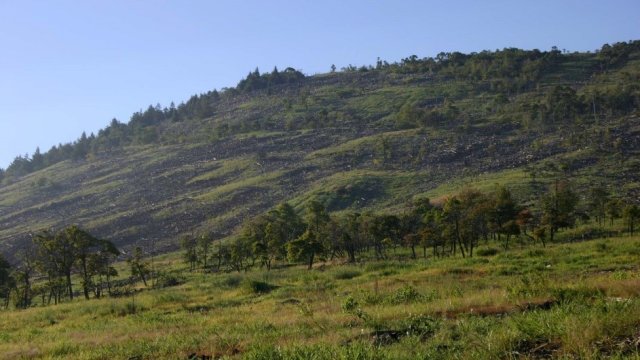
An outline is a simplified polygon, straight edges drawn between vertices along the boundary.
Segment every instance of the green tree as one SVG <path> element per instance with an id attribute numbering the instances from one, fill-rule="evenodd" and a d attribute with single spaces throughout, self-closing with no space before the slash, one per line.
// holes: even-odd
<path id="1" fill-rule="evenodd" d="M 148 286 L 147 281 L 147 277 L 150 275 L 149 264 L 148 262 L 144 260 L 142 248 L 138 246 L 134 250 L 132 254 L 127 261 L 129 265 L 131 273 L 132 278 L 138 278 L 142 280 L 145 286 Z"/>
<path id="2" fill-rule="evenodd" d="M 459 246 L 462 256 L 465 257 L 465 252 L 462 241 L 461 230 L 462 209 L 462 205 L 459 199 L 456 196 L 446 199 L 443 209 L 443 216 L 444 224 L 443 235 L 450 240 L 451 246 L 450 252 L 455 255 L 457 246 Z"/>
<path id="3" fill-rule="evenodd" d="M 220 271 L 223 265 L 226 265 L 230 263 L 230 250 L 228 245 L 224 244 L 219 240 L 214 247 L 214 251 L 213 258 L 217 260 L 217 271 Z"/>
<path id="4" fill-rule="evenodd" d="M 362 231 L 362 217 L 360 213 L 354 212 L 349 212 L 340 219 L 340 225 L 343 230 L 340 239 L 340 246 L 347 253 L 348 261 L 355 264 L 357 255 L 365 245 L 365 238 Z"/>
<path id="5" fill-rule="evenodd" d="M 287 252 L 289 260 L 293 262 L 302 261 L 306 261 L 308 265 L 308 270 L 312 269 L 316 255 L 321 254 L 325 250 L 321 239 L 312 227 L 309 227 L 299 238 L 287 244 Z"/>
<path id="6" fill-rule="evenodd" d="M 31 306 L 33 295 L 32 282 L 36 272 L 35 260 L 36 256 L 34 247 L 32 243 L 28 243 L 26 247 L 19 252 L 17 256 L 19 264 L 14 271 L 12 276 L 15 281 L 16 307 L 21 308 L 27 308 Z"/>
<path id="7" fill-rule="evenodd" d="M 589 211 L 595 218 L 598 225 L 603 226 L 605 222 L 606 216 L 607 204 L 609 200 L 609 195 L 605 188 L 601 186 L 597 186 L 590 189 L 589 200 L 588 207 Z"/>
<path id="8" fill-rule="evenodd" d="M 112 287 L 111 278 L 118 276 L 118 272 L 112 265 L 115 259 L 120 253 L 116 246 L 110 241 L 98 239 L 95 244 L 93 251 L 88 257 L 87 264 L 89 275 L 91 277 L 98 276 L 98 281 L 90 281 L 93 285 L 94 296 L 99 299 L 106 284 L 108 294 L 112 295 Z"/>
<path id="9" fill-rule="evenodd" d="M 9 262 L 0 254 L 0 297 L 3 301 L 5 309 L 9 307 L 9 302 L 12 289 L 15 287 L 15 281 L 11 275 L 12 268 Z"/>
<path id="10" fill-rule="evenodd" d="M 181 247 L 183 251 L 183 259 L 189 266 L 190 271 L 195 270 L 197 263 L 198 259 L 197 252 L 197 240 L 191 236 L 186 235 L 181 238 Z"/>
<path id="11" fill-rule="evenodd" d="M 99 245 L 101 241 L 96 238 L 84 230 L 75 225 L 72 225 L 62 231 L 62 236 L 66 239 L 63 241 L 71 243 L 72 249 L 72 253 L 75 259 L 74 264 L 74 268 L 80 272 L 82 279 L 82 284 L 84 296 L 87 301 L 90 297 L 90 290 L 94 287 L 93 280 L 93 275 L 89 266 L 89 258 L 92 253 Z"/>
<path id="12" fill-rule="evenodd" d="M 444 248 L 445 244 L 443 234 L 443 214 L 441 209 L 437 208 L 432 208 L 424 214 L 422 221 L 422 227 L 420 231 L 420 244 L 423 249 L 423 257 L 427 258 L 427 247 L 431 246 L 433 250 L 433 256 L 441 256 L 444 252 Z"/>
<path id="13" fill-rule="evenodd" d="M 578 196 L 574 193 L 570 186 L 567 182 L 560 182 L 556 180 L 551 190 L 541 199 L 542 219 L 542 224 L 548 227 L 549 231 L 549 238 L 552 243 L 555 235 L 559 229 L 573 226 L 575 222 L 576 216 L 575 210 L 579 200 Z"/>
<path id="14" fill-rule="evenodd" d="M 628 205 L 624 208 L 623 212 L 623 216 L 627 229 L 631 236 L 633 236 L 635 228 L 635 225 L 640 217 L 640 207 L 634 204 L 635 205 Z"/>
<path id="15" fill-rule="evenodd" d="M 197 242 L 197 254 L 198 260 L 202 265 L 205 270 L 208 269 L 209 264 L 208 264 L 210 248 L 213 240 L 212 236 L 208 234 L 203 234 L 198 237 Z"/>
<path id="16" fill-rule="evenodd" d="M 77 228 L 70 227 L 54 233 L 53 231 L 42 231 L 36 234 L 33 239 L 37 249 L 39 262 L 40 261 L 53 284 L 57 281 L 58 276 L 64 277 L 66 291 L 71 301 L 74 297 L 72 281 L 72 275 L 77 259 L 77 244 L 74 238 Z"/>
<path id="17" fill-rule="evenodd" d="M 606 204 L 606 215 L 609 217 L 610 221 L 610 226 L 613 226 L 615 218 L 616 219 L 618 219 L 622 217 L 623 203 L 620 199 L 610 199 Z"/>
<path id="18" fill-rule="evenodd" d="M 253 255 L 251 250 L 252 244 L 251 239 L 245 236 L 240 236 L 231 242 L 229 250 L 229 263 L 233 270 L 240 272 L 248 269 L 247 260 Z"/>

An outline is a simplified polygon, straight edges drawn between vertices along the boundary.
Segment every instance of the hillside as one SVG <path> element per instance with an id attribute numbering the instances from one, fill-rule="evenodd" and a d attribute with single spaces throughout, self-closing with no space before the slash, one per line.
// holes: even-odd
<path id="1" fill-rule="evenodd" d="M 605 184 L 615 196 L 637 201 L 640 195 L 640 114 L 640 41 L 604 46 L 598 54 L 527 51 L 513 49 L 475 54 L 447 53 L 432 59 L 410 57 L 398 63 L 379 62 L 375 67 L 352 68 L 307 77 L 292 69 L 267 73 L 252 72 L 234 88 L 199 95 L 176 107 L 153 107 L 133 115 L 128 125 L 114 121 L 100 133 L 28 158 L 19 158 L 1 175 L 0 200 L 0 251 L 10 255 L 32 231 L 75 223 L 127 250 L 133 243 L 160 251 L 175 249 L 180 234 L 211 232 L 218 238 L 228 236 L 243 222 L 286 200 L 300 210 L 309 198 L 319 199 L 333 212 L 347 209 L 401 211 L 407 202 L 418 197 L 439 198 L 468 185 L 486 189 L 497 183 L 508 185 L 522 202 L 535 202 L 535 192 L 556 177 L 568 178 L 584 191 L 594 184 Z"/>

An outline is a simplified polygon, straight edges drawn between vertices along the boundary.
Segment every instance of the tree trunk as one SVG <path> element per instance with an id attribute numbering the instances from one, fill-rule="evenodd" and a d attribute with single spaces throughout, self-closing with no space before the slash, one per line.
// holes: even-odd
<path id="1" fill-rule="evenodd" d="M 71 278 L 71 272 L 67 270 L 66 275 L 67 289 L 69 293 L 70 300 L 73 300 L 73 292 Z"/>
<path id="2" fill-rule="evenodd" d="M 86 259 L 87 258 L 83 257 L 81 259 L 82 263 L 83 273 L 83 290 L 86 301 L 90 299 L 89 292 L 89 278 L 86 263 Z"/>
<path id="3" fill-rule="evenodd" d="M 308 269 L 309 270 L 311 270 L 313 265 L 314 260 L 315 252 L 312 252 L 309 258 Z"/>

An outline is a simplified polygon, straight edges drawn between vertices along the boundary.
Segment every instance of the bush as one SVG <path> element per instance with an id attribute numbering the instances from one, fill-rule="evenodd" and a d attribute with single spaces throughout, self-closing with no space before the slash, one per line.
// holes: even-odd
<path id="1" fill-rule="evenodd" d="M 476 254 L 479 256 L 493 256 L 499 253 L 499 250 L 495 248 L 481 248 L 476 251 Z"/>
<path id="2" fill-rule="evenodd" d="M 255 294 L 263 294 L 271 292 L 273 289 L 277 288 L 277 286 L 270 284 L 266 282 L 254 280 L 248 280 L 244 282 L 244 287 L 252 293 Z"/>
<path id="3" fill-rule="evenodd" d="M 155 281 L 154 288 L 163 288 L 175 286 L 182 284 L 186 281 L 183 277 L 173 274 L 163 273 L 159 273 Z"/>
<path id="4" fill-rule="evenodd" d="M 409 285 L 405 285 L 392 294 L 389 299 L 389 302 L 393 304 L 398 304 L 414 302 L 422 299 L 422 295 L 413 287 Z"/>
<path id="5" fill-rule="evenodd" d="M 439 328 L 441 322 L 429 316 L 421 314 L 411 314 L 404 322 L 407 335 L 413 335 L 418 336 L 424 339 L 433 335 Z"/>

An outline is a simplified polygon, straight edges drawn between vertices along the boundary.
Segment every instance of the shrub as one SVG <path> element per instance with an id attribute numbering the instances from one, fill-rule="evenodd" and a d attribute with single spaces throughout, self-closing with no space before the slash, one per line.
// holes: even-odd
<path id="1" fill-rule="evenodd" d="M 182 284 L 186 281 L 183 277 L 173 274 L 164 273 L 160 273 L 157 277 L 154 286 L 156 288 L 163 288 L 175 286 Z"/>
<path id="2" fill-rule="evenodd" d="M 270 284 L 266 282 L 254 280 L 248 280 L 244 282 L 244 287 L 252 293 L 255 294 L 263 294 L 271 292 L 273 289 L 277 288 L 277 286 Z"/>
<path id="3" fill-rule="evenodd" d="M 415 288 L 409 285 L 405 285 L 392 294 L 389 299 L 389 302 L 393 304 L 398 304 L 414 302 L 420 300 L 422 296 Z"/>
<path id="4" fill-rule="evenodd" d="M 493 256 L 499 253 L 499 250 L 495 248 L 481 248 L 476 251 L 476 254 L 479 256 Z"/>
<path id="5" fill-rule="evenodd" d="M 422 314 L 410 314 L 408 318 L 404 322 L 405 329 L 407 334 L 412 335 L 418 336 L 422 338 L 426 338 L 432 336 L 439 329 L 440 325 L 440 321 L 429 316 Z"/>

